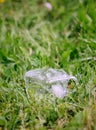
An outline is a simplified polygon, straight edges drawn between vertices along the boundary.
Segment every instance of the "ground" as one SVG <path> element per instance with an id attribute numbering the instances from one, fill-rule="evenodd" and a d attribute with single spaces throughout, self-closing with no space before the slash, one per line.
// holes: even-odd
<path id="1" fill-rule="evenodd" d="M 46 0 L 34 0 L 30 1 L 24 0 L 0 0 L 0 129 L 3 130 L 41 130 L 92 130 L 96 130 L 96 94 L 95 90 L 96 84 L 96 4 L 95 0 L 71 0 L 59 0 L 61 1 L 53 0 L 49 0 L 49 3 L 46 3 Z M 65 98 L 61 99 L 55 98 L 54 99 L 49 96 L 40 99 L 34 94 L 32 93 L 30 103 L 28 100 L 25 90 L 24 73 L 29 70 L 43 67 L 61 69 L 65 70 L 69 74 L 74 75 L 78 80 L 78 86 L 74 82 L 70 82 L 67 87 L 70 91 Z"/>

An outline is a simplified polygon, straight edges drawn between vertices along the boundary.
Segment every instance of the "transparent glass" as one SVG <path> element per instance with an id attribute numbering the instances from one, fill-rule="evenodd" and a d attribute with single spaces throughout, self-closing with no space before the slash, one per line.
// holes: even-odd
<path id="1" fill-rule="evenodd" d="M 68 81 L 71 79 L 72 79 L 77 82 L 77 80 L 74 76 L 70 75 L 67 74 L 64 70 L 60 70 L 49 68 L 45 69 L 47 68 L 40 68 L 42 69 L 37 69 L 31 70 L 25 73 L 24 79 L 25 81 L 26 86 L 26 90 L 28 97 L 30 97 L 32 93 L 33 92 L 37 93 L 41 95 L 42 94 L 49 94 L 54 95 L 59 98 L 64 98 L 62 97 L 66 96 L 67 90 Z"/>

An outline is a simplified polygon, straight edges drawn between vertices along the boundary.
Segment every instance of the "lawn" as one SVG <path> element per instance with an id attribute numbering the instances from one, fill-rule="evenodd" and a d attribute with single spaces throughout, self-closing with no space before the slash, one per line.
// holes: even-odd
<path id="1" fill-rule="evenodd" d="M 0 130 L 65 130 L 96 130 L 96 1 L 94 0 L 54 0 L 49 0 L 49 4 L 44 0 L 0 0 Z M 68 83 L 68 88 L 71 91 L 63 99 L 55 98 L 54 99 L 49 96 L 40 99 L 34 94 L 31 95 L 30 103 L 27 97 L 25 89 L 24 75 L 28 70 L 38 68 L 44 68 L 42 67 L 61 69 L 65 70 L 69 74 L 73 74 L 78 80 L 77 86 L 74 82 Z"/>

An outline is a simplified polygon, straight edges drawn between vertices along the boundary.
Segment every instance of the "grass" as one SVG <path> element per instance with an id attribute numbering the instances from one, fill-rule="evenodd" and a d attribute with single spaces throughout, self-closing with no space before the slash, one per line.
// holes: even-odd
<path id="1" fill-rule="evenodd" d="M 44 130 L 48 129 L 53 130 L 96 130 L 96 94 L 95 90 L 96 84 L 96 23 L 96 4 L 95 0 L 77 0 L 70 1 L 68 0 L 63 0 L 57 1 L 53 0 L 49 0 L 52 6 L 52 10 L 49 11 L 44 5 L 45 0 L 34 0 L 32 1 L 14 0 L 7 1 L 0 3 L 0 130 Z M 25 90 L 24 76 L 25 72 L 31 69 L 37 68 L 41 68 L 44 67 L 51 67 L 53 68 L 64 69 L 68 74 L 72 74 L 78 78 L 79 85 L 72 84 L 68 86 L 72 89 L 73 93 L 68 94 L 64 99 L 52 99 L 48 97 L 44 99 L 38 99 L 33 93 L 30 103 L 28 102 Z"/>

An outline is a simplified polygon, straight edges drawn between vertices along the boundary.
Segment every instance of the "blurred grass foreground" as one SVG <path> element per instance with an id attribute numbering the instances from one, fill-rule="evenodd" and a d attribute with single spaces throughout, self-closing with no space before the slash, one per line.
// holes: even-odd
<path id="1" fill-rule="evenodd" d="M 51 0 L 47 1 L 45 0 L 0 0 L 0 130 L 61 130 L 96 130 L 96 0 L 91 0 Z M 37 98 L 36 95 L 32 94 L 30 103 L 28 102 L 25 90 L 24 75 L 26 71 L 37 68 L 41 68 L 44 67 L 48 67 L 60 69 L 64 69 L 68 74 L 71 74 L 77 77 L 79 84 L 78 86 L 73 83 L 69 83 L 68 87 L 71 91 L 74 89 L 73 93 L 68 93 L 66 97 L 62 99 L 57 98 L 53 100 L 49 99 L 49 97 L 42 99 Z"/>

